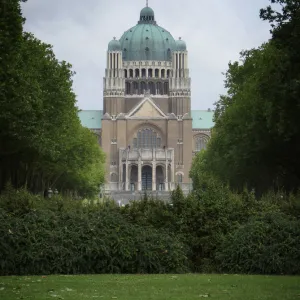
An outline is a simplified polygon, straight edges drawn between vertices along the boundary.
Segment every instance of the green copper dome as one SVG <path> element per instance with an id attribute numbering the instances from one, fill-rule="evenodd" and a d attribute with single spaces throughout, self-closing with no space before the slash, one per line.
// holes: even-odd
<path id="1" fill-rule="evenodd" d="M 149 7 L 146 7 L 142 9 L 140 13 L 140 20 L 141 22 L 144 18 L 145 17 L 150 17 L 150 20 L 152 16 L 154 21 L 154 13 L 153 9 Z"/>
<path id="2" fill-rule="evenodd" d="M 167 61 L 171 61 L 172 57 L 172 51 L 176 50 L 176 43 L 172 35 L 168 31 L 161 27 L 157 25 L 154 16 L 154 11 L 150 7 L 146 7 L 141 10 L 140 19 L 137 25 L 133 27 L 124 33 L 120 40 L 121 47 L 123 54 L 123 61 L 140 61 L 144 60 Z"/>
<path id="3" fill-rule="evenodd" d="M 179 40 L 176 41 L 176 50 L 179 51 L 186 51 L 187 49 L 186 44 L 180 37 Z"/>
<path id="4" fill-rule="evenodd" d="M 108 51 L 121 51 L 122 47 L 121 49 L 121 45 L 119 41 L 114 38 L 114 39 L 109 42 L 108 47 Z"/>

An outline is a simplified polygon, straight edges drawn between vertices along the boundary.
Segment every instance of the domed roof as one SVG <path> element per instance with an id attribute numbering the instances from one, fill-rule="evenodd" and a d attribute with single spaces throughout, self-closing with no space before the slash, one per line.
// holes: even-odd
<path id="1" fill-rule="evenodd" d="M 154 16 L 154 11 L 150 7 L 146 7 L 142 9 L 140 16 L 140 20 L 137 25 L 126 31 L 123 35 L 120 40 L 121 46 L 123 53 L 123 61 L 140 61 L 144 60 L 167 61 L 171 61 L 172 57 L 171 53 L 176 49 L 176 43 L 172 35 L 168 31 L 161 27 L 156 24 Z"/>
<path id="2" fill-rule="evenodd" d="M 144 17 L 153 17 L 154 19 L 154 10 L 151 8 L 147 6 L 148 7 L 144 7 L 141 11 L 140 14 L 140 20 L 142 20 L 141 18 Z"/>
<path id="3" fill-rule="evenodd" d="M 186 51 L 187 49 L 186 43 L 181 39 L 181 38 L 180 36 L 179 40 L 176 41 L 176 50 L 179 51 Z"/>
<path id="4" fill-rule="evenodd" d="M 114 39 L 109 42 L 108 47 L 108 51 L 121 51 L 122 48 L 120 43 L 114 36 Z"/>

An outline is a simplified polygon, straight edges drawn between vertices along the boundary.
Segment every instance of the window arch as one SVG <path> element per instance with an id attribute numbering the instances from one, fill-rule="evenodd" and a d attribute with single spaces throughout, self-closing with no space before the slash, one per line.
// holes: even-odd
<path id="1" fill-rule="evenodd" d="M 156 86 L 157 92 L 159 95 L 163 95 L 164 94 L 163 91 L 163 83 L 161 82 L 157 82 Z"/>
<path id="2" fill-rule="evenodd" d="M 118 175 L 115 173 L 111 173 L 110 180 L 112 182 L 118 182 Z"/>
<path id="3" fill-rule="evenodd" d="M 195 138 L 195 151 L 200 151 L 204 149 L 206 149 L 208 141 L 208 137 L 204 135 L 200 135 Z"/>
<path id="4" fill-rule="evenodd" d="M 136 137 L 134 137 L 133 142 L 133 147 L 136 148 L 147 148 L 145 149 L 160 148 L 161 146 L 161 139 L 158 135 L 153 129 L 149 128 L 145 128 L 138 131 Z"/>
<path id="5" fill-rule="evenodd" d="M 133 69 L 129 69 L 129 77 L 132 78 L 133 76 Z"/>
<path id="6" fill-rule="evenodd" d="M 169 84 L 170 83 L 166 82 L 164 84 L 164 93 L 166 96 L 169 92 Z"/>
<path id="7" fill-rule="evenodd" d="M 146 82 L 142 81 L 140 84 L 141 92 L 140 94 L 144 94 L 146 92 L 147 88 Z"/>
<path id="8" fill-rule="evenodd" d="M 138 82 L 133 82 L 133 94 L 139 94 L 139 86 Z"/>
<path id="9" fill-rule="evenodd" d="M 131 93 L 131 83 L 130 82 L 126 82 L 126 95 L 130 95 Z"/>
<path id="10" fill-rule="evenodd" d="M 149 82 L 148 84 L 149 86 L 150 94 L 155 95 L 156 93 L 155 84 L 153 82 Z"/>
<path id="11" fill-rule="evenodd" d="M 178 172 L 177 174 L 176 172 L 176 181 L 178 184 L 182 184 L 183 182 L 183 178 L 184 174 L 182 172 Z"/>

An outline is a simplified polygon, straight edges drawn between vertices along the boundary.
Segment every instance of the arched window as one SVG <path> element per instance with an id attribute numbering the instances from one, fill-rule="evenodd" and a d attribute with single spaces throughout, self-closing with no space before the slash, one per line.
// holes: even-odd
<path id="1" fill-rule="evenodd" d="M 157 82 L 156 89 L 157 89 L 157 93 L 160 95 L 161 95 L 165 94 L 163 92 L 163 86 L 162 82 Z"/>
<path id="2" fill-rule="evenodd" d="M 183 175 L 180 173 L 178 173 L 177 176 L 177 183 L 182 183 L 183 181 Z"/>
<path id="3" fill-rule="evenodd" d="M 110 177 L 110 181 L 113 182 L 118 182 L 118 175 L 116 173 L 112 173 Z"/>
<path id="4" fill-rule="evenodd" d="M 138 82 L 133 82 L 133 94 L 139 94 L 139 90 L 138 92 L 139 87 Z"/>
<path id="5" fill-rule="evenodd" d="M 149 128 L 145 128 L 143 129 L 138 131 L 136 137 L 134 137 L 133 142 L 133 147 L 136 148 L 147 148 L 145 149 L 160 148 L 161 146 L 161 139 L 158 135 L 153 129 Z"/>
<path id="6" fill-rule="evenodd" d="M 144 94 L 146 92 L 147 88 L 147 87 L 146 83 L 142 81 L 140 84 L 141 90 L 141 94 Z"/>
<path id="7" fill-rule="evenodd" d="M 153 82 L 149 82 L 149 86 L 150 94 L 155 95 L 156 93 L 155 84 Z"/>
<path id="8" fill-rule="evenodd" d="M 169 84 L 170 83 L 166 82 L 164 84 L 164 93 L 166 96 L 169 92 Z"/>
<path id="9" fill-rule="evenodd" d="M 195 151 L 201 151 L 202 149 L 206 149 L 207 143 L 208 141 L 208 137 L 204 135 L 199 135 L 201 136 L 197 136 L 195 140 Z"/>
<path id="10" fill-rule="evenodd" d="M 129 77 L 132 78 L 133 76 L 133 69 L 129 69 Z"/>
<path id="11" fill-rule="evenodd" d="M 131 84 L 128 82 L 126 82 L 126 93 L 127 95 L 131 94 Z"/>

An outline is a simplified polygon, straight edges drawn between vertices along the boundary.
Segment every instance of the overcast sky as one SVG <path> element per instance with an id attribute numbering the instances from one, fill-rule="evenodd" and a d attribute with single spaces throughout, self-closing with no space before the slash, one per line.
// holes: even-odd
<path id="1" fill-rule="evenodd" d="M 224 93 L 222 72 L 226 71 L 228 62 L 238 60 L 240 51 L 258 46 L 269 39 L 269 24 L 259 19 L 259 9 L 268 5 L 269 0 L 149 0 L 149 6 L 155 10 L 155 18 L 159 25 L 170 31 L 175 39 L 179 37 L 186 41 L 189 53 L 189 65 L 192 82 L 192 109 L 202 109 L 213 108 L 213 103 L 218 100 L 220 94 Z M 29 0 L 23 6 L 23 13 L 26 19 L 25 30 L 34 33 L 36 37 L 47 43 L 53 44 L 57 58 L 71 63 L 76 74 L 74 80 L 74 90 L 77 96 L 79 109 L 102 109 L 103 91 L 102 87 L 106 58 L 107 43 L 115 36 L 119 38 L 128 29 L 137 23 L 140 11 L 145 5 L 146 1 L 141 0 Z"/>

